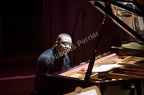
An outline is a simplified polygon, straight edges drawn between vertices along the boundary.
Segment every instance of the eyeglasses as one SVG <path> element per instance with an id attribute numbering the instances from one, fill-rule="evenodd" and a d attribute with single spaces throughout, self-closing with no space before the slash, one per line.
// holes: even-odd
<path id="1" fill-rule="evenodd" d="M 59 42 L 65 46 L 68 46 L 66 45 L 71 46 L 72 46 L 72 43 L 68 42 Z"/>

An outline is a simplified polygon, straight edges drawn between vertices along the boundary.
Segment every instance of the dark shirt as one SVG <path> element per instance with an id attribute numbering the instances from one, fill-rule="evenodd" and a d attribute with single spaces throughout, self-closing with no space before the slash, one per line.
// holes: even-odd
<path id="1" fill-rule="evenodd" d="M 41 90 L 41 86 L 40 79 L 39 75 L 43 73 L 48 74 L 55 74 L 57 72 L 63 71 L 69 68 L 69 65 L 70 61 L 68 55 L 61 56 L 59 55 L 54 47 L 51 47 L 53 48 L 47 50 L 40 55 L 38 59 L 37 64 L 35 79 L 35 91 L 39 92 Z"/>

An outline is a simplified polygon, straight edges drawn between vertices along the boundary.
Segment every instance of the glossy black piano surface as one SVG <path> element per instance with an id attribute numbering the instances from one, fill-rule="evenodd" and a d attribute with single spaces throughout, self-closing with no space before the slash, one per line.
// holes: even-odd
<path id="1" fill-rule="evenodd" d="M 42 74 L 41 77 L 41 81 L 43 85 L 42 86 L 42 91 L 43 95 L 62 95 L 67 93 L 72 92 L 76 89 L 75 88 L 79 86 L 83 88 L 95 85 L 100 89 L 102 95 L 143 95 L 142 92 L 143 94 L 142 90 L 143 90 L 141 85 L 144 85 L 144 80 L 142 79 L 138 79 L 124 80 L 114 81 L 101 83 L 95 82 L 88 82 L 73 78 L 65 77 L 61 76 L 57 76 L 49 75 Z M 132 88 L 132 85 L 135 85 L 135 88 Z M 132 94 L 135 90 L 135 93 L 138 93 L 136 94 Z M 136 88 L 137 90 L 134 89 Z"/>

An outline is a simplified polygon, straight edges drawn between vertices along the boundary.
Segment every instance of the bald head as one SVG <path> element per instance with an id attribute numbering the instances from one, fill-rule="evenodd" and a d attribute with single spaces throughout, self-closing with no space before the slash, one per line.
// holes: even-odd
<path id="1" fill-rule="evenodd" d="M 65 51 L 68 51 L 64 53 L 66 53 L 70 51 L 72 44 L 72 40 L 71 36 L 65 33 L 60 33 L 62 34 L 59 34 L 56 40 L 55 45 L 56 49 L 58 53 Z"/>
<path id="2" fill-rule="evenodd" d="M 64 38 L 67 37 L 65 38 L 70 38 L 71 40 L 71 36 L 65 33 L 60 33 L 62 34 L 59 34 L 56 40 L 59 42 Z"/>

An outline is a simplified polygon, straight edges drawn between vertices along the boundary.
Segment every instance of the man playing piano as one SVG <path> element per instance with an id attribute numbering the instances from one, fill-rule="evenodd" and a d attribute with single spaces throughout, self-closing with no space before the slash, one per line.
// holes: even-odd
<path id="1" fill-rule="evenodd" d="M 36 93 L 40 93 L 41 95 L 40 90 L 41 92 L 41 86 L 40 79 L 39 75 L 43 73 L 48 74 L 56 74 L 56 72 L 59 72 L 65 70 L 69 68 L 69 62 L 70 64 L 69 56 L 66 54 L 70 51 L 72 44 L 72 40 L 71 36 L 65 33 L 63 33 L 59 35 L 58 36 L 53 47 L 47 50 L 40 55 L 37 61 L 36 71 L 35 80 L 35 91 Z"/>

